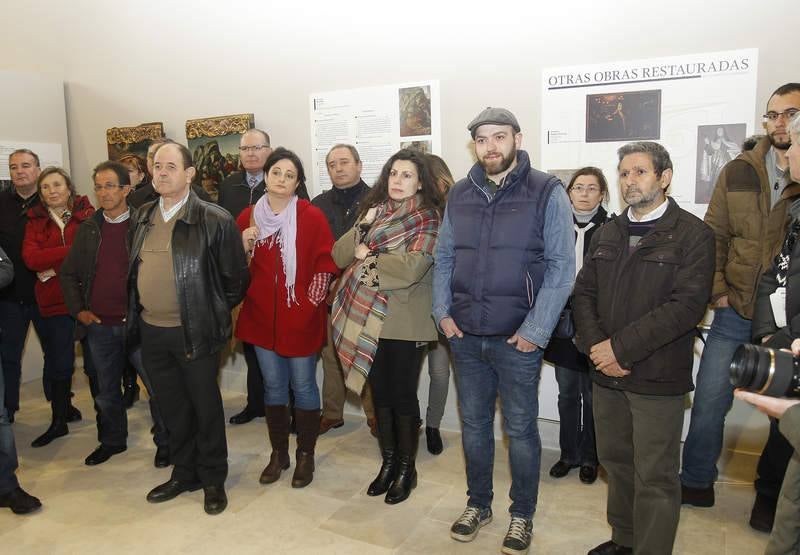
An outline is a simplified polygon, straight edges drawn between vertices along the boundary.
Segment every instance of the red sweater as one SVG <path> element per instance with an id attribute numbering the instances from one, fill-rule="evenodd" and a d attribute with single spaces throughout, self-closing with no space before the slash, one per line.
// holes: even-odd
<path id="1" fill-rule="evenodd" d="M 297 266 L 295 284 L 295 295 L 299 304 L 287 305 L 287 291 L 280 252 L 277 242 L 270 247 L 263 243 L 256 248 L 250 265 L 251 281 L 237 323 L 235 335 L 241 340 L 275 352 L 284 357 L 308 356 L 319 352 L 326 339 L 326 326 L 327 306 L 324 302 L 315 307 L 308 299 L 307 292 L 314 274 L 324 272 L 334 274 L 339 272 L 330 254 L 334 241 L 327 220 L 322 211 L 304 200 L 297 200 Z M 248 207 L 236 219 L 241 232 L 249 227 L 252 207 Z"/>
<path id="2" fill-rule="evenodd" d="M 64 229 L 63 237 L 60 228 L 51 218 L 47 209 L 42 205 L 36 205 L 28 211 L 28 219 L 22 247 L 22 257 L 27 267 L 36 273 L 50 269 L 55 270 L 56 275 L 45 282 L 37 281 L 34 288 L 35 296 L 41 315 L 45 317 L 70 314 L 65 304 L 60 284 L 59 274 L 61 266 L 73 242 L 80 224 L 94 213 L 94 209 L 86 196 L 76 196 L 73 203 L 72 216 Z"/>

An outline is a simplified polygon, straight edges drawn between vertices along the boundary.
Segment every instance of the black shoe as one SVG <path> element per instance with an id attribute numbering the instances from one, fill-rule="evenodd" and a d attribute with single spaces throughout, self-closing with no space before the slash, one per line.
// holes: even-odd
<path id="1" fill-rule="evenodd" d="M 490 508 L 481 510 L 479 508 L 467 506 L 465 510 L 459 518 L 451 527 L 450 532 L 451 538 L 463 542 L 470 542 L 476 537 L 481 527 L 492 522 L 492 512 Z"/>
<path id="2" fill-rule="evenodd" d="M 528 552 L 532 538 L 532 519 L 527 519 L 519 517 L 512 517 L 509 528 L 502 544 L 501 553 L 509 555 L 523 555 Z"/>
<path id="3" fill-rule="evenodd" d="M 697 507 L 713 507 L 715 503 L 715 495 L 713 485 L 707 488 L 693 488 L 681 484 L 681 504 L 691 505 Z"/>
<path id="4" fill-rule="evenodd" d="M 185 492 L 191 492 L 196 491 L 202 488 L 201 482 L 187 482 L 172 479 L 152 489 L 147 495 L 147 501 L 151 503 L 161 503 L 172 499 Z"/>
<path id="5" fill-rule="evenodd" d="M 8 411 L 8 417 L 7 415 L 8 422 L 13 424 L 15 421 L 15 411 Z"/>
<path id="6" fill-rule="evenodd" d="M 7 493 L 0 495 L 0 507 L 10 508 L 16 514 L 27 514 L 36 511 L 42 506 L 40 500 L 24 491 L 21 487 L 18 487 Z"/>
<path id="7" fill-rule="evenodd" d="M 249 407 L 246 406 L 241 412 L 233 416 L 229 419 L 229 423 L 236 425 L 248 423 L 259 416 L 255 412 L 251 411 Z"/>
<path id="8" fill-rule="evenodd" d="M 611 541 L 608 541 L 597 546 L 588 552 L 588 555 L 632 555 L 633 549 L 629 547 L 622 546 Z"/>
<path id="9" fill-rule="evenodd" d="M 90 455 L 86 457 L 85 462 L 86 466 L 92 466 L 104 463 L 114 455 L 126 451 L 127 447 L 125 446 L 108 446 L 101 443 Z"/>
<path id="10" fill-rule="evenodd" d="M 82 420 L 82 415 L 80 411 L 74 406 L 70 402 L 67 408 L 66 422 L 68 423 L 77 422 Z"/>
<path id="11" fill-rule="evenodd" d="M 156 453 L 154 459 L 154 467 L 159 468 L 164 468 L 170 466 L 169 447 L 167 446 L 157 446 Z"/>
<path id="12" fill-rule="evenodd" d="M 582 465 L 579 472 L 579 477 L 581 482 L 587 484 L 591 484 L 595 482 L 597 478 L 598 474 L 598 470 L 597 466 L 587 465 Z"/>
<path id="13" fill-rule="evenodd" d="M 212 515 L 218 514 L 224 511 L 227 506 L 227 498 L 224 486 L 207 486 L 203 488 L 205 496 L 204 501 L 204 509 L 207 514 Z"/>
<path id="14" fill-rule="evenodd" d="M 443 450 L 443 444 L 440 432 L 438 428 L 426 427 L 425 429 L 426 433 L 426 437 L 427 449 L 431 454 L 436 455 L 441 454 Z"/>
<path id="15" fill-rule="evenodd" d="M 549 472 L 550 476 L 556 478 L 560 478 L 564 477 L 569 473 L 571 469 L 578 467 L 580 465 L 575 465 L 569 464 L 559 459 L 551 468 Z"/>
<path id="16" fill-rule="evenodd" d="M 749 521 L 749 525 L 755 530 L 766 533 L 771 533 L 774 523 L 777 502 L 757 493 Z"/>
<path id="17" fill-rule="evenodd" d="M 68 435 L 68 428 L 66 422 L 62 420 L 52 422 L 48 429 L 41 435 L 34 439 L 30 446 L 37 448 L 45 446 L 51 443 L 55 439 Z"/>

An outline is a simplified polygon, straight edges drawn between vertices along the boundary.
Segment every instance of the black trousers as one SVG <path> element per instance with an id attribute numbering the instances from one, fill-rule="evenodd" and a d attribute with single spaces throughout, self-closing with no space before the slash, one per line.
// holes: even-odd
<path id="1" fill-rule="evenodd" d="M 770 426 L 768 438 L 758 462 L 757 471 L 757 477 L 754 484 L 757 493 L 767 498 L 773 505 L 777 505 L 779 495 L 788 464 L 794 453 L 794 449 L 787 439 L 779 431 L 779 421 L 770 417 Z"/>
<path id="2" fill-rule="evenodd" d="M 256 355 L 254 346 L 250 343 L 242 342 L 245 359 L 247 367 L 247 408 L 251 413 L 262 416 L 264 415 L 264 408 L 265 404 L 263 379 Z"/>
<path id="3" fill-rule="evenodd" d="M 420 412 L 417 391 L 422 359 L 428 343 L 423 343 L 418 347 L 416 341 L 385 339 L 380 339 L 377 351 L 369 375 L 369 381 L 372 388 L 373 401 L 375 408 L 393 408 L 396 414 L 420 417 Z"/>
<path id="4" fill-rule="evenodd" d="M 150 378 L 165 425 L 169 432 L 170 457 L 173 464 L 172 478 L 181 481 L 200 481 L 204 486 L 224 484 L 228 471 L 226 435 L 222 401 L 217 379 L 219 364 L 219 355 L 215 354 L 191 360 L 186 360 L 182 327 L 166 328 L 152 326 L 140 320 L 142 344 L 142 362 Z"/>

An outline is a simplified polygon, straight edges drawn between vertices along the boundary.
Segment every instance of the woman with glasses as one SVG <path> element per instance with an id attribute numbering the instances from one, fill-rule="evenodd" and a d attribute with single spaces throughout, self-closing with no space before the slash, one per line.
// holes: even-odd
<path id="1" fill-rule="evenodd" d="M 596 480 L 598 467 L 592 411 L 592 385 L 587 357 L 578 351 L 571 337 L 559 336 L 557 327 L 543 357 L 554 366 L 559 390 L 558 397 L 558 406 L 560 425 L 560 458 L 549 471 L 552 477 L 561 478 L 567 475 L 572 468 L 580 467 L 579 478 L 584 483 L 591 484 Z M 572 205 L 575 234 L 576 277 L 581 268 L 593 234 L 607 219 L 607 214 L 601 204 L 608 194 L 607 181 L 600 169 L 593 167 L 585 167 L 575 171 L 566 189 Z M 561 316 L 571 315 L 568 302 L 567 309 Z"/>
<path id="2" fill-rule="evenodd" d="M 50 383 L 51 421 L 49 428 L 32 442 L 32 447 L 41 447 L 68 433 L 67 422 L 74 362 L 74 338 L 75 322 L 69 314 L 65 304 L 59 278 L 60 268 L 73 242 L 80 224 L 95 212 L 87 197 L 78 195 L 69 175 L 62 168 L 48 167 L 38 176 L 37 187 L 42 204 L 30 208 L 22 248 L 23 259 L 28 268 L 37 273 L 38 280 L 35 286 L 35 295 L 45 330 L 41 337 L 47 375 L 42 377 Z"/>
<path id="3" fill-rule="evenodd" d="M 306 197 L 304 168 L 296 154 L 284 148 L 278 148 L 266 159 L 266 193 L 254 206 L 244 209 L 238 218 L 245 250 L 252 255 L 250 266 L 251 280 L 236 326 L 236 338 L 254 345 L 264 384 L 265 411 L 272 451 L 269 460 L 260 477 L 260 483 L 267 484 L 277 481 L 290 464 L 288 449 L 289 423 L 289 386 L 294 393 L 295 422 L 297 433 L 296 465 L 291 487 L 302 488 L 312 482 L 314 469 L 314 452 L 319 429 L 320 399 L 316 378 L 317 354 L 324 343 L 327 311 L 324 302 L 331 278 L 338 270 L 331 257 L 333 238 L 324 213 L 299 196 L 302 192 Z"/>
<path id="4" fill-rule="evenodd" d="M 332 253 L 337 265 L 344 270 L 332 309 L 332 323 L 334 343 L 345 373 L 347 387 L 360 394 L 368 378 L 372 390 L 382 457 L 381 469 L 366 493 L 374 497 L 385 493 L 385 503 L 396 504 L 407 499 L 417 480 L 415 464 L 420 413 L 417 395 L 418 380 L 425 344 L 439 338 L 431 315 L 433 251 L 441 219 L 443 200 L 423 154 L 409 150 L 400 150 L 386 162 L 375 185 L 362 202 L 355 226 L 336 242 Z"/>

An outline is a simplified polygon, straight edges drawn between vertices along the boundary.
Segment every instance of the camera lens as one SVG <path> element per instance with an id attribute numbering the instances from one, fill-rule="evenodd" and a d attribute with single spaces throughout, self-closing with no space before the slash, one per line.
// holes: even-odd
<path id="1" fill-rule="evenodd" d="M 742 344 L 737 348 L 730 366 L 731 382 L 736 388 L 742 388 L 762 394 L 775 397 L 790 396 L 794 397 L 798 396 L 798 380 L 800 376 L 797 363 L 791 353 L 779 350 L 771 349 L 749 344 Z"/>

